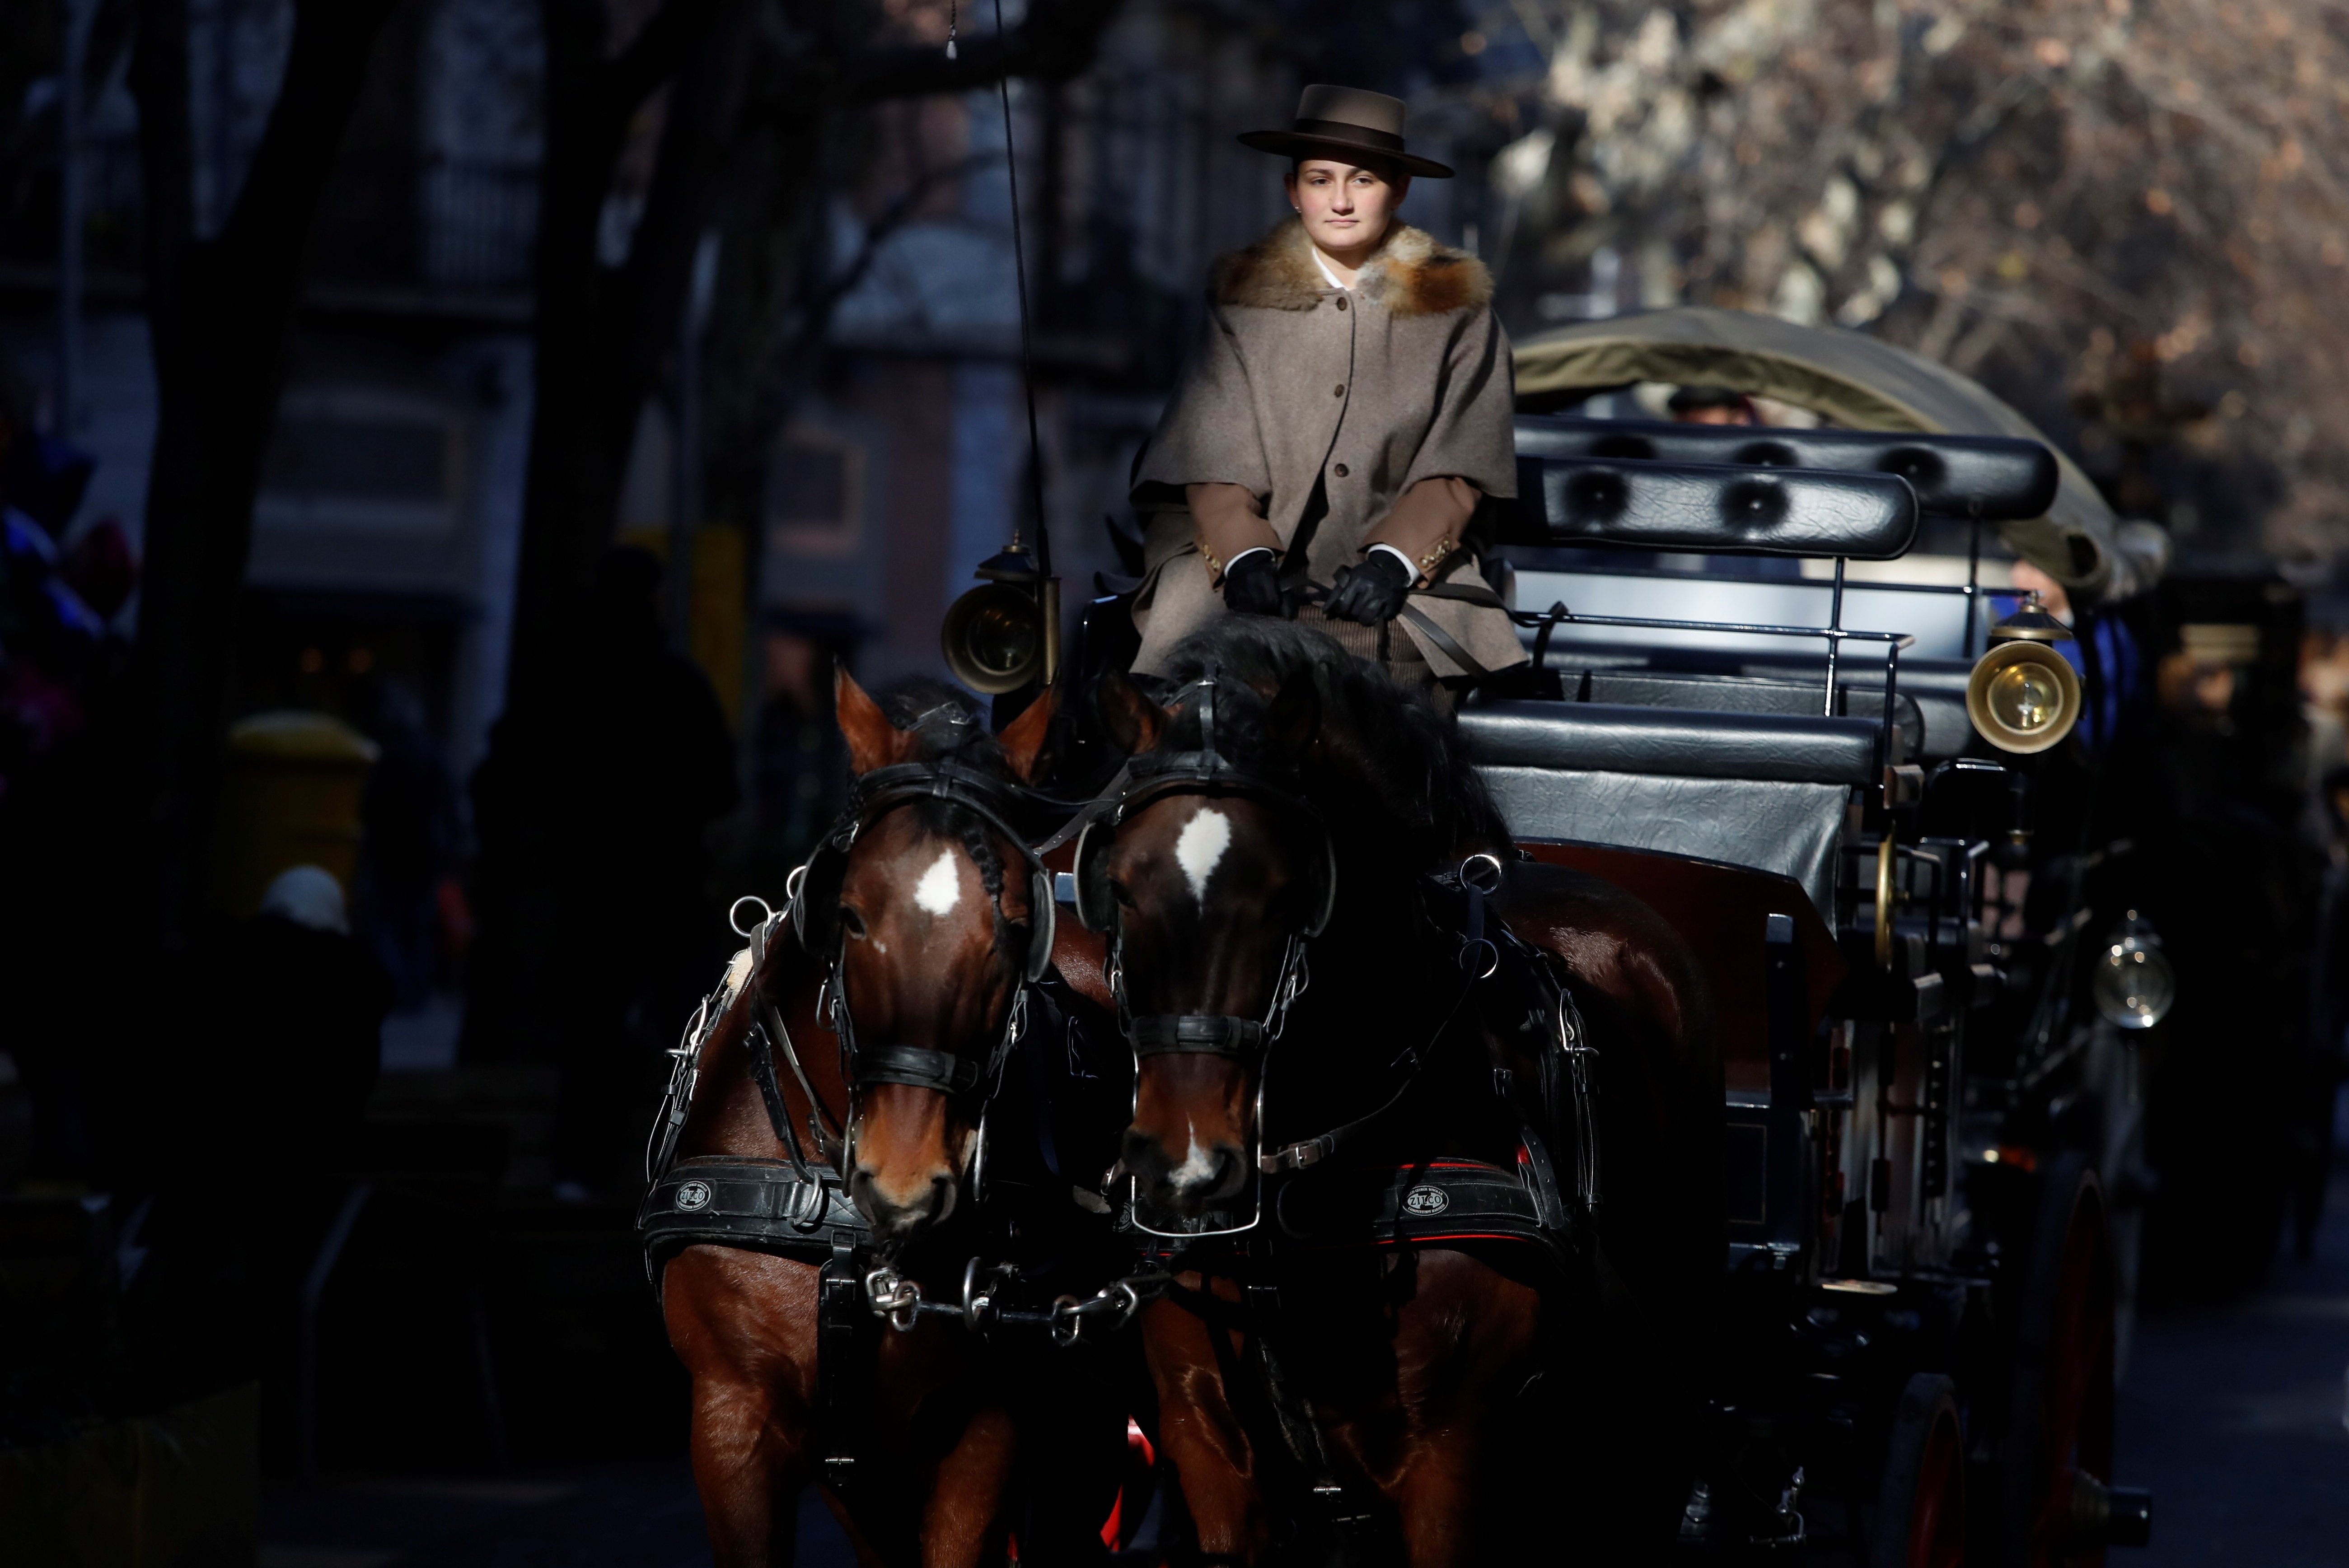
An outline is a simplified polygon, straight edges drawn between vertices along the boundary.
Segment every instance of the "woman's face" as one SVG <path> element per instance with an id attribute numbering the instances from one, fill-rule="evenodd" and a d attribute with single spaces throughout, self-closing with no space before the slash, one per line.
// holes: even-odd
<path id="1" fill-rule="evenodd" d="M 1409 187 L 1409 176 L 1399 173 L 1390 176 L 1373 168 L 1350 165 L 1339 160 L 1315 159 L 1303 161 L 1287 179 L 1289 194 L 1311 239 L 1324 251 L 1338 255 L 1369 249 L 1381 239 Z"/>

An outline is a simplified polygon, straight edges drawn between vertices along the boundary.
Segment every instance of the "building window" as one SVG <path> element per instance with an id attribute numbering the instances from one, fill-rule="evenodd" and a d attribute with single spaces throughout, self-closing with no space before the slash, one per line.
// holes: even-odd
<path id="1" fill-rule="evenodd" d="M 785 434 L 771 453 L 767 485 L 767 530 L 769 549 L 776 553 L 806 557 L 841 558 L 855 553 L 861 534 L 863 453 L 858 446 L 819 431 L 799 430 Z"/>
<path id="2" fill-rule="evenodd" d="M 280 420 L 265 469 L 264 487 L 281 497 L 402 503 L 432 506 L 450 505 L 452 496 L 450 430 L 445 424 L 363 422 L 295 417 Z"/>

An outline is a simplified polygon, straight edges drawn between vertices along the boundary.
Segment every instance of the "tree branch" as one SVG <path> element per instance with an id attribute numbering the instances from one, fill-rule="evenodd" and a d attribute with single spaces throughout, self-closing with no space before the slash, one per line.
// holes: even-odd
<path id="1" fill-rule="evenodd" d="M 967 156 L 939 167 L 921 171 L 869 221 L 856 253 L 843 269 L 824 280 L 810 294 L 801 325 L 781 362 L 788 366 L 813 350 L 827 329 L 836 306 L 863 282 L 887 240 L 902 228 L 935 190 L 995 162 L 994 154 Z"/>
<path id="2" fill-rule="evenodd" d="M 189 247 L 193 243 L 193 165 L 186 0 L 140 0 L 129 83 L 139 111 L 150 331 L 158 371 L 168 375 L 181 355 L 184 313 L 180 307 Z"/>
<path id="3" fill-rule="evenodd" d="M 990 86 L 1006 76 L 1050 81 L 1066 80 L 1085 69 L 1094 57 L 1097 40 L 1117 12 L 1117 0 L 1033 0 L 1027 19 L 1006 34 L 961 38 L 957 59 L 948 60 L 939 46 L 894 46 L 867 51 L 847 60 L 834 78 L 840 97 L 847 103 L 953 92 Z"/>
<path id="4" fill-rule="evenodd" d="M 625 119 L 682 67 L 692 48 L 718 15 L 718 0 L 668 0 L 638 31 L 626 47 L 601 68 L 596 90 L 605 111 Z"/>

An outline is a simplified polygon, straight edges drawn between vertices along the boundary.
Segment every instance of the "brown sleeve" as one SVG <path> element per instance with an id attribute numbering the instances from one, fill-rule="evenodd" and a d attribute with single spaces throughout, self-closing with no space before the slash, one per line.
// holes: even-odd
<path id="1" fill-rule="evenodd" d="M 1227 483 L 1192 483 L 1185 486 L 1185 498 L 1197 527 L 1199 544 L 1208 562 L 1211 581 L 1220 581 L 1223 564 L 1235 559 L 1243 552 L 1260 547 L 1280 551 L 1279 537 L 1259 511 L 1254 493 L 1245 485 Z"/>
<path id="2" fill-rule="evenodd" d="M 1366 535 L 1363 550 L 1384 543 L 1399 550 L 1416 564 L 1422 579 L 1429 577 L 1458 544 L 1482 495 L 1476 486 L 1458 477 L 1441 476 L 1423 479 L 1405 490 L 1387 515 Z"/>

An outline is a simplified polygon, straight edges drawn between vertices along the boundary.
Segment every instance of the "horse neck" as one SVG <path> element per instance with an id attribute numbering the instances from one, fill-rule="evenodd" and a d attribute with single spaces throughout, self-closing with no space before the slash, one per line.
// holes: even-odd
<path id="1" fill-rule="evenodd" d="M 826 1121 L 834 1129 L 843 1125 L 848 1099 L 835 1037 L 819 1022 L 816 1003 L 823 983 L 823 969 L 787 938 L 779 938 L 761 970 L 748 981 L 709 1033 L 696 1061 L 699 1075 L 693 1105 L 678 1143 L 678 1155 L 787 1159 L 790 1151 L 775 1135 L 752 1066 L 751 1038 L 761 996 L 769 997 L 791 1038 L 802 1068 L 824 1106 Z M 778 1086 L 804 1155 L 812 1163 L 823 1162 L 823 1151 L 809 1142 L 807 1099 L 784 1057 L 781 1041 L 771 1041 Z"/>

